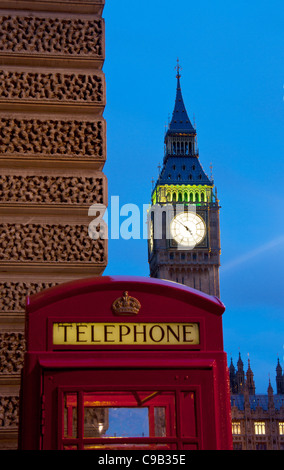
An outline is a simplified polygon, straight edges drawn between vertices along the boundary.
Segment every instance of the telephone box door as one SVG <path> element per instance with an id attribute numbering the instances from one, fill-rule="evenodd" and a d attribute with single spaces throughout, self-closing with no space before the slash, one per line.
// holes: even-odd
<path id="1" fill-rule="evenodd" d="M 216 448 L 216 431 L 214 400 L 214 370 L 209 367 L 203 370 L 189 369 L 123 369 L 67 370 L 49 369 L 43 370 L 43 384 L 42 449 L 86 450 L 155 449 L 166 450 Z M 45 415 L 44 409 L 50 410 Z"/>

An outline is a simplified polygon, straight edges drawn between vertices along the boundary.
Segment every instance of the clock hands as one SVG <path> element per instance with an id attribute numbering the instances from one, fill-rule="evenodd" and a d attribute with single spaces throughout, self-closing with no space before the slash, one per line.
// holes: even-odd
<path id="1" fill-rule="evenodd" d="M 185 228 L 190 234 L 192 238 L 194 243 L 196 244 L 197 242 L 197 240 L 194 235 L 191 229 L 186 225 L 179 220 L 177 218 L 176 221 L 177 222 Z"/>
<path id="2" fill-rule="evenodd" d="M 193 234 L 189 227 L 184 224 L 177 219 L 176 221 L 182 225 L 182 226 L 186 228 L 187 232 L 188 230 L 193 237 Z"/>

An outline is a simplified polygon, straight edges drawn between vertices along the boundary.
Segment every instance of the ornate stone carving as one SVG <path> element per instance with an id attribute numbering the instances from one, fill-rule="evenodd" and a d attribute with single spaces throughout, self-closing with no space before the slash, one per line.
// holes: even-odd
<path id="1" fill-rule="evenodd" d="M 25 346 L 25 341 L 23 333 L 10 333 L 7 332 L 0 334 L 0 374 L 18 374 L 23 366 Z"/>
<path id="2" fill-rule="evenodd" d="M 103 184 L 103 178 L 66 177 L 40 176 L 25 176 L 5 175 L 0 177 L 0 203 L 18 202 L 22 203 L 41 204 L 85 204 L 89 205 L 95 203 L 104 203 Z"/>
<path id="3" fill-rule="evenodd" d="M 0 429 L 7 428 L 11 429 L 12 428 L 17 428 L 19 421 L 19 398 L 15 396 L 4 396 L 0 398 Z"/>
<path id="4" fill-rule="evenodd" d="M 0 70 L 0 99 L 9 100 L 19 100 L 32 101 L 39 100 L 41 103 L 45 101 L 60 102 L 103 103 L 104 98 L 102 77 L 96 74 L 60 73 L 49 72 L 49 73 L 14 71 Z"/>
<path id="5" fill-rule="evenodd" d="M 29 224 L 25 225 L 15 224 L 0 224 L 0 237 L 2 240 L 1 245 L 0 262 L 22 262 L 27 263 L 44 262 L 57 263 L 61 262 L 68 263 L 72 262 L 77 263 L 103 263 L 105 259 L 105 252 L 104 241 L 99 238 L 97 240 L 93 240 L 89 237 L 88 228 L 82 225 L 67 225 Z"/>
<path id="6" fill-rule="evenodd" d="M 50 158 L 60 156 L 66 156 L 74 158 L 79 157 L 91 157 L 102 158 L 104 153 L 103 134 L 103 122 L 99 121 L 95 122 L 52 120 L 45 121 L 37 119 L 25 120 L 26 119 L 0 118 L 0 154 L 10 154 L 22 156 L 29 155 L 45 155 Z"/>
<path id="7" fill-rule="evenodd" d="M 15 396 L 0 396 L 0 430 L 7 428 L 11 429 L 12 428 L 16 429 L 19 423 L 19 397 Z"/>
<path id="8" fill-rule="evenodd" d="M 0 17 L 0 28 L 1 32 L 0 45 L 0 51 L 4 52 L 36 55 L 43 54 L 62 55 L 93 56 L 101 58 L 103 54 L 102 40 L 103 36 L 102 20 L 99 18 L 95 18 L 90 21 L 82 19 L 54 18 L 44 18 L 29 16 L 22 17 L 18 16 L 14 17 L 8 15 Z"/>
<path id="9" fill-rule="evenodd" d="M 37 282 L 1 282 L 0 285 L 0 312 L 25 312 L 25 307 L 26 297 L 37 293 L 41 291 L 58 285 L 57 283 Z"/>

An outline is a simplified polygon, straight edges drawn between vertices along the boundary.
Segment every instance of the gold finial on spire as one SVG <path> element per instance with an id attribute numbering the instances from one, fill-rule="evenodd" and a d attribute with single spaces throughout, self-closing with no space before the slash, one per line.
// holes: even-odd
<path id="1" fill-rule="evenodd" d="M 181 69 L 182 71 L 182 68 L 179 63 L 179 58 L 177 58 L 177 66 L 174 68 L 177 70 L 177 74 L 176 78 L 180 78 L 181 77 L 180 72 Z"/>

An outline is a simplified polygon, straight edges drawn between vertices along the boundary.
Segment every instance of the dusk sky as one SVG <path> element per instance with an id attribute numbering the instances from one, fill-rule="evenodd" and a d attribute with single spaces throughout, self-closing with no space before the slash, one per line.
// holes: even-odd
<path id="1" fill-rule="evenodd" d="M 108 179 L 109 210 L 111 214 L 111 197 L 119 196 L 120 207 L 129 203 L 138 205 L 142 214 L 144 204 L 149 204 L 153 179 L 158 177 L 158 165 L 163 163 L 164 131 L 174 107 L 176 88 L 176 62 L 178 57 L 181 65 L 181 84 L 184 101 L 191 121 L 196 123 L 200 160 L 206 173 L 210 175 L 211 164 L 220 202 L 221 245 L 222 249 L 220 274 L 221 298 L 227 309 L 223 317 L 225 350 L 236 366 L 240 351 L 246 371 L 249 354 L 256 385 L 256 393 L 266 393 L 270 376 L 272 387 L 276 393 L 275 372 L 278 356 L 284 371 L 284 150 L 284 42 L 283 38 L 284 8 L 283 0 L 258 0 L 230 2 L 224 0 L 176 1 L 165 0 L 123 1 L 107 0 L 104 15 L 106 23 L 106 60 L 104 68 L 107 87 L 107 104 L 104 116 L 107 122 L 107 161 L 104 171 Z M 141 219 L 141 238 L 133 240 L 109 239 L 109 260 L 105 275 L 149 276 L 147 253 L 147 240 L 142 238 L 142 223 Z M 121 224 L 127 217 L 121 216 Z"/>

